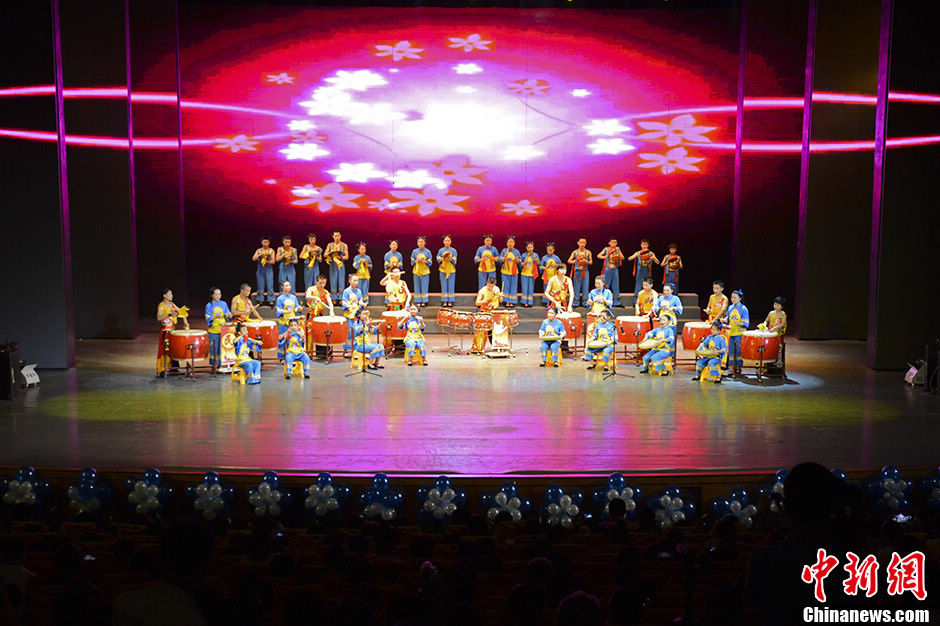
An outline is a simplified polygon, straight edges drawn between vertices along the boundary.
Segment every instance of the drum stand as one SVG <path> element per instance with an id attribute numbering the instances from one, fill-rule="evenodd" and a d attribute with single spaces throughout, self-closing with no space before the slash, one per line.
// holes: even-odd
<path id="1" fill-rule="evenodd" d="M 187 347 L 190 352 L 190 361 L 186 365 L 186 372 L 185 376 L 194 381 L 196 380 L 194 359 L 194 354 L 195 344 L 191 342 Z"/>
<path id="2" fill-rule="evenodd" d="M 619 376 L 620 377 L 634 378 L 637 377 L 633 374 L 622 374 L 617 371 L 617 359 L 616 350 L 612 355 L 612 366 L 611 370 L 607 372 L 602 372 L 603 380 L 607 380 L 611 378 Z"/>
<path id="3" fill-rule="evenodd" d="M 763 378 L 781 378 L 785 381 L 787 380 L 785 354 L 785 343 L 781 336 L 780 352 L 781 368 L 781 372 L 772 374 L 764 371 L 765 365 L 764 366 L 763 355 L 766 348 L 762 345 L 758 346 L 758 351 L 760 354 L 761 358 L 755 368 L 758 381 L 759 384 L 763 385 Z M 767 369 L 772 365 L 766 365 Z"/>
<path id="4" fill-rule="evenodd" d="M 363 353 L 362 364 L 360 369 L 354 372 L 349 373 L 344 376 L 347 377 L 362 375 L 370 375 L 380 377 L 384 376 L 375 371 L 368 369 L 367 364 L 369 360 L 364 351 Z M 354 349 L 355 345 L 355 337 L 353 337 L 350 352 L 354 357 L 355 351 Z M 365 346 L 366 335 L 363 335 L 363 349 Z M 376 334 L 376 342 L 378 343 L 379 334 Z M 384 345 L 384 336 L 383 337 L 383 343 L 379 345 Z"/>

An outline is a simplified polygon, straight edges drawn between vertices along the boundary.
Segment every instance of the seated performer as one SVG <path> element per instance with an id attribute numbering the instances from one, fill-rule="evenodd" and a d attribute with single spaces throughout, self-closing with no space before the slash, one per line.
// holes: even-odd
<path id="1" fill-rule="evenodd" d="M 177 307 L 173 302 L 173 291 L 165 288 L 162 293 L 162 299 L 157 308 L 156 319 L 161 325 L 161 334 L 158 346 L 158 351 L 156 367 L 156 374 L 160 376 L 172 368 L 178 367 L 178 363 L 169 359 L 169 340 L 170 332 L 174 329 L 181 318 L 185 329 L 190 330 L 187 307 Z"/>
<path id="2" fill-rule="evenodd" d="M 386 291 L 386 310 L 391 311 L 403 310 L 410 306 L 412 295 L 405 281 L 401 279 L 402 273 L 400 269 L 394 268 L 380 281 L 380 285 L 384 286 Z"/>
<path id="3" fill-rule="evenodd" d="M 235 365 L 242 368 L 247 376 L 245 381 L 249 384 L 255 384 L 260 383 L 260 377 L 261 365 L 260 361 L 251 358 L 251 351 L 260 349 L 261 342 L 248 336 L 248 328 L 240 322 L 236 326 L 236 334 L 237 338 L 234 344 L 235 358 Z"/>
<path id="4" fill-rule="evenodd" d="M 659 318 L 661 326 L 652 329 L 645 334 L 643 341 L 656 341 L 656 345 L 643 356 L 643 366 L 639 373 L 648 373 L 651 364 L 656 372 L 662 375 L 668 375 L 664 361 L 672 356 L 675 340 L 675 316 L 667 311 L 663 311 Z"/>
<path id="5" fill-rule="evenodd" d="M 588 306 L 587 299 L 589 287 L 589 270 L 592 263 L 592 253 L 586 248 L 587 240 L 583 237 L 578 239 L 577 244 L 578 247 L 570 254 L 567 262 L 572 266 L 573 275 L 571 277 L 573 284 L 574 306 Z"/>
<path id="6" fill-rule="evenodd" d="M 597 258 L 603 260 L 603 275 L 605 283 L 612 293 L 613 297 L 613 306 L 621 307 L 621 298 L 619 276 L 619 269 L 622 265 L 624 256 L 619 247 L 617 239 L 610 239 L 608 246 L 598 253 Z"/>
<path id="7" fill-rule="evenodd" d="M 450 235 L 445 235 L 442 240 L 443 246 L 437 251 L 437 258 L 441 287 L 441 306 L 447 308 L 452 308 L 455 301 L 455 280 L 457 253 L 456 249 L 452 247 L 452 239 Z"/>
<path id="8" fill-rule="evenodd" d="M 300 330 L 299 322 L 300 318 L 295 317 L 290 320 L 288 330 L 279 336 L 279 351 L 284 352 L 285 372 L 285 379 L 290 379 L 293 366 L 295 361 L 300 361 L 303 366 L 303 372 L 304 378 L 309 378 L 309 369 L 311 362 L 310 358 L 306 353 L 305 348 L 306 344 L 304 335 Z"/>
<path id="9" fill-rule="evenodd" d="M 732 292 L 731 297 L 731 305 L 728 309 L 727 315 L 720 321 L 728 327 L 730 338 L 728 344 L 728 366 L 735 376 L 740 375 L 743 362 L 741 355 L 741 344 L 743 333 L 749 328 L 749 311 L 742 302 L 743 292 L 739 289 Z"/>
<path id="10" fill-rule="evenodd" d="M 368 365 L 369 369 L 384 369 L 384 366 L 379 364 L 379 359 L 385 356 L 385 351 L 382 343 L 369 343 L 369 339 L 368 335 L 377 333 L 377 326 L 370 322 L 370 314 L 368 309 L 363 308 L 359 312 L 357 318 L 353 323 L 353 351 L 363 354 L 364 358 L 371 361 Z"/>
<path id="11" fill-rule="evenodd" d="M 356 321 L 361 310 L 364 310 L 358 289 L 358 278 L 355 274 L 351 274 L 348 279 L 349 285 L 343 292 L 341 301 L 344 313 L 342 314 L 347 318 L 348 333 L 347 340 L 344 346 L 344 350 L 349 350 L 351 345 L 352 338 L 355 336 L 354 329 Z"/>
<path id="12" fill-rule="evenodd" d="M 500 253 L 498 259 L 501 267 L 500 274 L 501 272 L 503 302 L 507 308 L 513 308 L 517 301 L 519 273 L 520 262 L 522 255 L 515 247 L 515 238 L 511 236 L 507 238 L 506 246 Z"/>
<path id="13" fill-rule="evenodd" d="M 407 318 L 403 317 L 397 324 L 398 329 L 407 329 L 407 333 L 404 341 L 407 357 L 407 365 L 412 367 L 415 350 L 417 349 L 422 358 L 423 365 L 427 366 L 426 342 L 423 333 L 425 326 L 423 318 L 418 315 L 418 307 L 412 304 L 409 309 L 410 314 Z"/>
<path id="14" fill-rule="evenodd" d="M 211 287 L 210 292 L 211 299 L 207 304 L 205 308 L 205 316 L 208 327 L 210 361 L 210 365 L 215 368 L 221 365 L 221 335 L 222 327 L 226 321 L 232 319 L 232 315 L 227 304 L 221 300 L 221 290 L 216 287 Z"/>
<path id="15" fill-rule="evenodd" d="M 414 302 L 420 307 L 425 307 L 428 303 L 430 268 L 433 262 L 433 254 L 426 246 L 426 237 L 420 235 L 417 239 L 417 246 L 413 251 L 411 255 L 411 264 L 413 268 L 414 292 Z"/>
<path id="16" fill-rule="evenodd" d="M 674 314 L 672 325 L 675 326 L 676 322 L 675 318 L 682 314 L 683 308 L 681 301 L 673 292 L 674 288 L 672 284 L 668 284 L 663 287 L 663 294 L 657 299 L 652 311 L 655 316 L 659 316 L 664 311 L 668 311 Z"/>
<path id="17" fill-rule="evenodd" d="M 543 287 L 547 290 L 548 283 L 556 274 L 557 267 L 561 265 L 561 260 L 555 253 L 555 242 L 546 242 L 546 254 L 542 256 L 539 265 L 540 272 L 542 273 Z M 543 303 L 550 306 L 550 300 L 547 295 L 543 295 Z"/>
<path id="18" fill-rule="evenodd" d="M 705 313 L 707 317 L 707 321 L 711 322 L 723 318 L 727 310 L 729 302 L 727 297 L 722 293 L 725 285 L 722 280 L 715 280 L 713 283 L 713 293 L 709 298 L 708 304 L 705 309 Z"/>
<path id="19" fill-rule="evenodd" d="M 319 268 L 319 262 L 322 261 L 323 249 L 316 244 L 316 235 L 311 232 L 308 236 L 308 241 L 302 249 L 299 256 L 304 262 L 303 269 L 305 290 L 315 286 L 317 277 L 320 275 Z"/>
<path id="20" fill-rule="evenodd" d="M 288 281 L 291 285 L 291 292 L 295 292 L 296 278 L 295 266 L 298 261 L 298 256 L 296 248 L 292 247 L 292 240 L 290 236 L 286 235 L 282 237 L 282 246 L 277 249 L 276 260 L 279 264 L 278 277 L 279 284 Z"/>
<path id="21" fill-rule="evenodd" d="M 698 357 L 696 364 L 696 373 L 692 380 L 699 381 L 703 371 L 707 367 L 714 383 L 721 383 L 720 366 L 727 350 L 726 340 L 721 335 L 722 324 L 717 320 L 711 323 L 710 334 L 701 341 L 695 352 Z"/>
<path id="22" fill-rule="evenodd" d="M 534 242 L 530 241 L 526 243 L 526 251 L 523 256 L 522 263 L 522 268 L 520 274 L 521 306 L 527 308 L 533 306 L 534 299 L 535 280 L 539 272 L 540 257 L 534 252 Z"/>
<path id="23" fill-rule="evenodd" d="M 551 353 L 553 357 L 553 366 L 558 368 L 560 359 L 561 343 L 562 339 L 567 335 L 563 324 L 556 318 L 557 310 L 554 306 L 547 309 L 548 317 L 542 323 L 539 330 L 541 362 L 539 367 L 545 367 L 547 359 L 547 355 Z"/>
<path id="24" fill-rule="evenodd" d="M 603 359 L 603 371 L 609 371 L 611 355 L 614 355 L 618 335 L 609 313 L 604 309 L 600 314 L 586 345 L 584 360 L 591 362 L 587 369 L 594 369 L 596 365 L 595 357 L 599 352 Z"/>
<path id="25" fill-rule="evenodd" d="M 499 289 L 496 285 L 496 278 L 493 276 L 488 278 L 484 287 L 479 290 L 477 297 L 474 304 L 482 311 L 490 311 L 498 308 L 501 298 L 501 293 Z"/>
<path id="26" fill-rule="evenodd" d="M 478 289 L 482 289 L 486 286 L 487 278 L 496 278 L 496 262 L 499 252 L 492 244 L 493 240 L 493 235 L 484 235 L 484 245 L 480 246 L 475 253 L 474 262 L 478 264 Z"/>
<path id="27" fill-rule="evenodd" d="M 679 272 L 683 267 L 682 258 L 677 253 L 677 246 L 674 242 L 668 245 L 668 254 L 661 260 L 660 265 L 664 268 L 663 285 L 672 283 L 674 287 L 674 291 L 678 293 L 679 277 Z"/>
<path id="28" fill-rule="evenodd" d="M 561 312 L 572 312 L 573 290 L 572 280 L 566 275 L 566 265 L 558 265 L 556 268 L 556 274 L 547 282 L 544 296 L 549 300 L 549 306 L 554 306 Z"/>
<path id="29" fill-rule="evenodd" d="M 642 282 L 644 278 L 651 277 L 651 271 L 652 263 L 658 263 L 659 261 L 655 255 L 649 248 L 649 241 L 643 238 L 640 243 L 640 249 L 633 253 L 627 260 L 634 260 L 633 274 L 635 278 L 635 295 L 638 295 L 642 287 Z"/>
<path id="30" fill-rule="evenodd" d="M 588 294 L 587 301 L 590 314 L 598 315 L 602 310 L 612 314 L 613 296 L 611 290 L 606 288 L 604 278 L 600 276 L 595 278 L 595 288 Z"/>
<path id="31" fill-rule="evenodd" d="M 287 331 L 291 319 L 300 314 L 300 306 L 295 294 L 292 291 L 292 287 L 291 283 L 285 280 L 281 284 L 282 293 L 278 297 L 276 303 L 276 310 L 278 329 L 279 335 Z M 277 355 L 279 360 L 283 362 L 284 354 L 279 345 Z"/>
<path id="32" fill-rule="evenodd" d="M 358 289 L 360 294 L 360 298 L 364 305 L 368 305 L 369 297 L 369 286 L 371 271 L 373 266 L 371 258 L 366 252 L 366 244 L 361 242 L 357 246 L 358 253 L 353 261 L 353 267 L 356 275 L 359 279 L 358 284 Z"/>
<path id="33" fill-rule="evenodd" d="M 758 325 L 758 329 L 761 330 L 774 332 L 778 335 L 785 335 L 787 326 L 787 315 L 783 309 L 786 303 L 786 299 L 782 296 L 778 296 L 774 299 L 773 306 L 773 310 L 769 312 L 764 322 Z"/>
<path id="34" fill-rule="evenodd" d="M 246 321 L 253 316 L 257 319 L 262 319 L 260 314 L 252 302 L 250 297 L 251 291 L 251 286 L 247 283 L 240 284 L 240 292 L 232 300 L 230 309 L 235 322 L 241 322 Z"/>
<path id="35" fill-rule="evenodd" d="M 637 316 L 653 315 L 653 309 L 659 296 L 652 287 L 653 283 L 652 277 L 648 276 L 642 280 L 642 288 L 635 298 L 635 310 Z"/>

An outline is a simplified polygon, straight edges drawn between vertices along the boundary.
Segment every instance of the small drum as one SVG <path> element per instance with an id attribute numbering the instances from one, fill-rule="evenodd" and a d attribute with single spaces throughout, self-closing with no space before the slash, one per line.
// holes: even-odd
<path id="1" fill-rule="evenodd" d="M 746 361 L 751 361 L 756 363 L 762 361 L 765 363 L 775 361 L 778 355 L 781 343 L 781 336 L 771 331 L 751 330 L 744 332 L 741 342 L 741 357 Z"/>
<path id="2" fill-rule="evenodd" d="M 441 308 L 438 313 L 438 323 L 441 328 L 447 327 L 454 328 L 453 315 L 453 311 L 448 308 Z"/>
<path id="3" fill-rule="evenodd" d="M 207 330 L 174 330 L 170 332 L 169 341 L 170 355 L 171 359 L 177 361 L 207 359 L 209 352 L 209 342 Z"/>
<path id="4" fill-rule="evenodd" d="M 618 316 L 615 323 L 618 334 L 618 341 L 621 343 L 638 344 L 646 334 L 652 327 L 649 317 L 645 316 Z"/>
<path id="5" fill-rule="evenodd" d="M 610 345 L 607 341 L 601 340 L 593 340 L 588 342 L 587 347 L 590 349 L 596 349 L 594 350 L 602 349 Z"/>
<path id="6" fill-rule="evenodd" d="M 248 335 L 252 338 L 261 341 L 261 349 L 273 349 L 277 348 L 278 342 L 278 334 L 277 325 L 274 321 L 268 320 L 255 321 L 245 322 L 244 326 L 248 328 Z"/>
<path id="7" fill-rule="evenodd" d="M 700 344 L 710 333 L 711 323 L 698 321 L 685 322 L 682 333 L 682 344 L 684 349 L 689 350 L 696 350 Z"/>
<path id="8" fill-rule="evenodd" d="M 382 313 L 382 319 L 385 330 L 384 336 L 389 340 L 403 340 L 407 334 L 407 328 L 398 328 L 399 323 L 402 319 L 406 319 L 411 315 L 406 311 L 387 311 Z"/>
<path id="9" fill-rule="evenodd" d="M 500 309 L 492 311 L 493 323 L 501 323 L 504 327 L 508 328 L 517 326 L 519 322 L 518 313 L 515 311 Z"/>
<path id="10" fill-rule="evenodd" d="M 492 312 L 478 312 L 473 317 L 472 326 L 475 331 L 489 331 L 493 329 L 494 323 L 494 317 Z"/>
<path id="11" fill-rule="evenodd" d="M 577 339 L 583 333 L 583 322 L 581 314 L 577 312 L 564 312 L 557 314 L 556 318 L 562 322 L 566 330 L 566 338 L 569 340 Z"/>
<path id="12" fill-rule="evenodd" d="M 345 317 L 339 316 L 316 316 L 311 323 L 311 333 L 314 345 L 340 345 L 346 342 L 348 334 L 348 324 Z"/>
<path id="13" fill-rule="evenodd" d="M 476 314 L 472 312 L 451 310 L 451 318 L 454 328 L 461 329 L 469 329 L 474 327 L 474 319 Z"/>

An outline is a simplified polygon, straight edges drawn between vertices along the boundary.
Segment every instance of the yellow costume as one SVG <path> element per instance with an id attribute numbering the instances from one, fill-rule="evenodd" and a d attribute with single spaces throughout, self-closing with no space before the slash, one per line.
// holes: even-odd
<path id="1" fill-rule="evenodd" d="M 642 289 L 637 297 L 637 301 L 640 315 L 647 315 L 651 312 L 658 297 L 658 293 L 651 289 L 649 290 Z"/>
<path id="2" fill-rule="evenodd" d="M 707 321 L 712 322 L 724 316 L 724 312 L 728 305 L 728 298 L 723 294 L 713 294 L 709 297 L 708 306 L 708 317 Z"/>
<path id="3" fill-rule="evenodd" d="M 567 310 L 569 297 L 568 281 L 560 278 L 559 276 L 555 275 L 549 280 L 547 290 L 551 298 L 563 309 Z"/>
<path id="4" fill-rule="evenodd" d="M 768 315 L 764 323 L 758 325 L 758 330 L 769 330 L 774 332 L 779 335 L 784 335 L 787 327 L 787 317 L 785 311 L 778 312 L 773 309 Z"/>

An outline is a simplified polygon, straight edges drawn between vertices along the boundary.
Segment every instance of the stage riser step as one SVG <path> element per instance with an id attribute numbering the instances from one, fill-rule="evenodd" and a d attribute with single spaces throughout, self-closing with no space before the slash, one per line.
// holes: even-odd
<path id="1" fill-rule="evenodd" d="M 455 306 L 459 308 L 474 308 L 477 294 L 459 293 L 455 295 Z M 691 307 L 698 307 L 700 303 L 699 296 L 693 293 L 684 293 L 679 295 L 680 300 L 684 308 Z M 623 293 L 621 296 L 621 304 L 625 307 L 634 307 L 635 298 L 633 293 Z M 384 303 L 384 292 L 370 292 L 370 301 Z M 430 304 L 436 305 L 440 304 L 440 293 L 429 293 Z M 536 292 L 536 303 L 542 304 L 542 292 Z M 298 293 L 297 298 L 303 300 L 303 293 Z"/>

